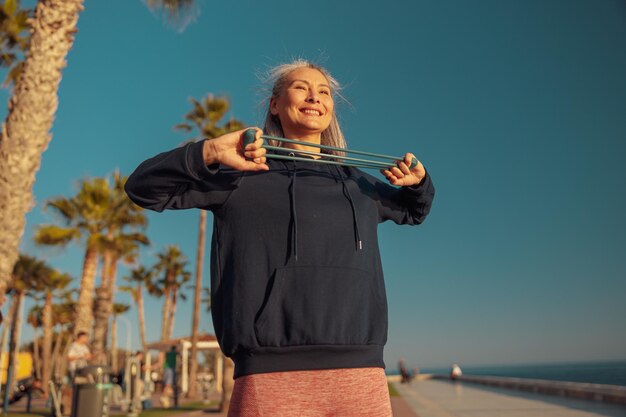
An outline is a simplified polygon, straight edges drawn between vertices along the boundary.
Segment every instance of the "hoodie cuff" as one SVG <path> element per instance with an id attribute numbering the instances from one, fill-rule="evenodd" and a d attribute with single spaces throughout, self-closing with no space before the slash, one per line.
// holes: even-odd
<path id="1" fill-rule="evenodd" d="M 217 174 L 219 170 L 219 164 L 206 165 L 203 156 L 203 146 L 205 139 L 187 145 L 186 159 L 187 163 L 187 169 L 192 176 L 198 179 L 207 179 Z"/>
<path id="2" fill-rule="evenodd" d="M 417 184 L 409 186 L 403 187 L 405 188 L 412 191 L 417 192 L 419 192 L 426 189 L 430 186 L 431 180 L 427 170 L 424 177 L 425 178 L 422 178 L 421 182 Z"/>

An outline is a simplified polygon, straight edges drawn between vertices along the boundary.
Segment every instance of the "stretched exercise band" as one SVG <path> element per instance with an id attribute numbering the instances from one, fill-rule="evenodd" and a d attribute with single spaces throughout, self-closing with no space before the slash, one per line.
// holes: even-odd
<path id="1" fill-rule="evenodd" d="M 266 154 L 266 158 L 288 160 L 303 161 L 337 165 L 367 168 L 378 169 L 387 169 L 392 166 L 387 162 L 344 156 L 338 156 L 302 150 L 297 150 L 298 154 L 315 156 L 319 156 L 321 159 L 313 159 L 292 155 Z M 261 138 L 267 140 L 275 140 L 280 142 L 296 144 L 328 150 L 344 152 L 349 153 L 394 161 L 403 161 L 404 157 L 398 157 L 348 149 L 312 143 L 266 135 L 262 135 Z M 254 142 L 256 138 L 256 131 L 253 129 L 249 129 L 244 132 L 243 145 L 244 149 L 249 144 Z M 276 150 L 285 151 L 285 148 L 281 147 L 268 145 L 264 143 L 263 147 L 269 150 Z M 417 164 L 417 160 L 414 156 L 408 169 L 414 168 Z"/>

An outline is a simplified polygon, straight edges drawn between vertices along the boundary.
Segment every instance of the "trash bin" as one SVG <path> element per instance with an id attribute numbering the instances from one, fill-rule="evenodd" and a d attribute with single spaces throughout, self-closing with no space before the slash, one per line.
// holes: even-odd
<path id="1" fill-rule="evenodd" d="M 108 399 L 108 393 L 112 386 L 109 379 L 111 370 L 108 366 L 98 365 L 90 365 L 76 370 L 73 382 L 72 409 L 71 417 L 108 417 L 109 410 Z"/>

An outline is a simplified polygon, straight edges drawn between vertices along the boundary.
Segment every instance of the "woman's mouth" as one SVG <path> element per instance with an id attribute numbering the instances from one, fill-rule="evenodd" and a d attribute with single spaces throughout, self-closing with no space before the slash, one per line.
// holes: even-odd
<path id="1" fill-rule="evenodd" d="M 307 115 L 316 116 L 321 116 L 321 112 L 320 111 L 315 109 L 305 108 L 306 109 L 302 109 L 299 111 Z"/>

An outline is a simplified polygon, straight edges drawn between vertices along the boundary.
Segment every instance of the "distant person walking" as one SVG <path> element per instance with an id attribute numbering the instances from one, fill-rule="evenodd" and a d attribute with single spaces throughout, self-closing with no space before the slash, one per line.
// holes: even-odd
<path id="1" fill-rule="evenodd" d="M 450 379 L 454 381 L 458 379 L 461 375 L 462 377 L 462 372 L 461 367 L 457 364 L 456 363 L 452 365 L 450 372 Z"/>
<path id="2" fill-rule="evenodd" d="M 400 359 L 400 360 L 398 365 L 401 378 L 401 383 L 405 383 L 410 382 L 411 376 L 405 363 L 404 358 Z"/>
<path id="3" fill-rule="evenodd" d="M 178 354 L 176 346 L 172 346 L 168 352 L 166 352 L 165 356 L 163 374 L 163 386 L 161 400 L 162 405 L 167 409 L 170 405 L 170 398 L 176 395 L 175 390 L 177 358 Z"/>

